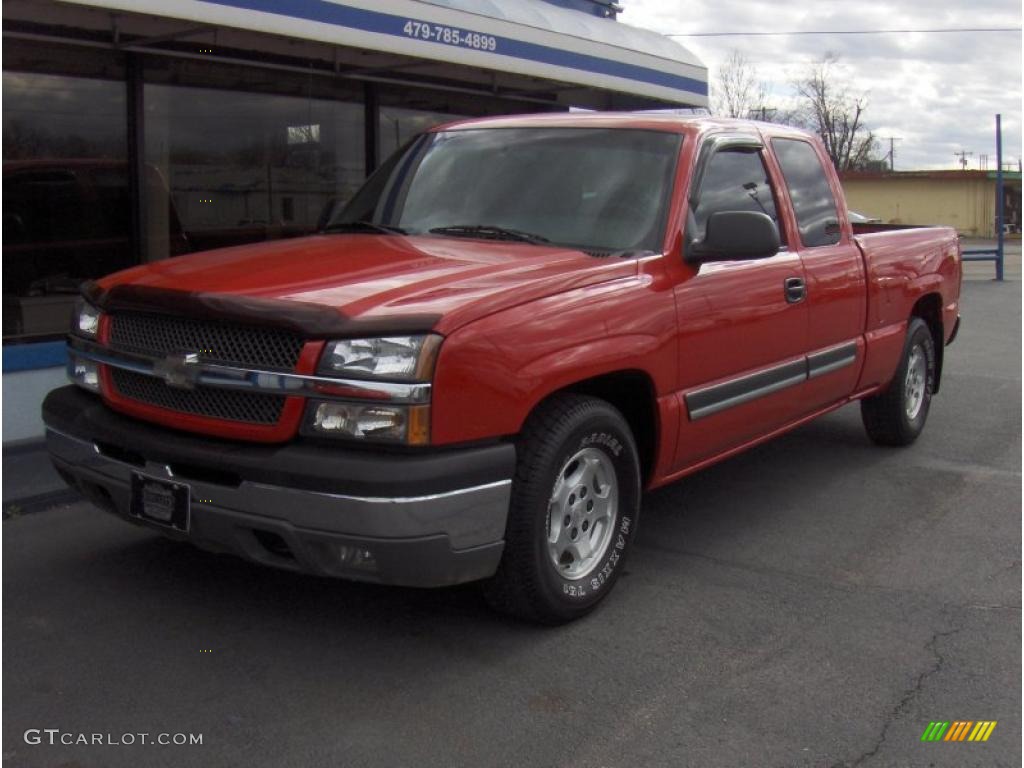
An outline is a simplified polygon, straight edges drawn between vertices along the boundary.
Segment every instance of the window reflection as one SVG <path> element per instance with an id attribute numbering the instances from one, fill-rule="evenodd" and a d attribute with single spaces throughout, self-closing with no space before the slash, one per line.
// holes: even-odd
<path id="1" fill-rule="evenodd" d="M 349 199 L 364 179 L 362 106 L 358 104 L 307 98 L 155 84 L 146 84 L 146 159 L 168 183 L 162 195 L 151 195 L 147 217 L 150 259 L 171 256 L 166 216 L 178 217 L 189 245 L 195 251 L 278 238 L 300 236 L 314 232 L 324 211 L 332 202 Z"/>
<path id="2" fill-rule="evenodd" d="M 380 156 L 385 159 L 412 137 L 435 126 L 460 119 L 460 115 L 435 111 L 411 109 L 391 106 L 381 106 L 379 115 Z"/>
<path id="3" fill-rule="evenodd" d="M 128 183 L 126 156 L 125 84 L 118 82 L 78 77 L 4 71 L 3 76 L 3 339 L 35 339 L 64 335 L 74 299 L 81 281 L 97 278 L 131 264 Z"/>
<path id="4" fill-rule="evenodd" d="M 132 232 L 131 172 L 127 148 L 127 89 L 122 58 L 112 53 L 81 58 L 59 47 L 43 50 L 36 46 L 5 55 L 3 129 L 3 322 L 5 342 L 62 338 L 79 284 L 137 264 L 143 256 L 155 260 L 213 248 L 309 234 L 325 222 L 331 211 L 344 206 L 363 182 L 366 167 L 362 89 L 324 79 L 263 71 L 256 67 L 209 66 L 168 59 L 147 60 L 144 90 L 143 233 Z M 479 105 L 469 99 L 456 103 L 432 96 L 422 104 L 438 110 L 381 107 L 381 156 L 385 156 L 409 137 Z M 399 89 L 384 98 L 407 99 L 407 91 Z M 66 73 L 58 75 L 21 71 L 33 69 Z"/>
<path id="5" fill-rule="evenodd" d="M 784 245 L 784 230 L 778 219 L 776 201 L 767 170 L 759 153 L 747 151 L 726 151 L 718 151 L 710 160 L 701 184 L 698 203 L 693 213 L 694 239 L 702 239 L 705 233 L 707 221 L 712 214 L 718 212 L 737 211 L 765 213 L 775 222 Z"/>
<path id="6" fill-rule="evenodd" d="M 604 251 L 661 249 L 666 207 L 681 138 L 675 133 L 626 129 L 516 128 L 477 128 L 433 133 L 411 144 L 404 156 L 391 158 L 333 223 L 367 220 L 421 234 L 440 228 L 495 227 L 517 230 L 544 238 L 555 244 Z"/>
<path id="7" fill-rule="evenodd" d="M 812 247 L 835 244 L 839 241 L 840 235 L 836 203 L 824 169 L 818 156 L 811 144 L 800 140 L 784 139 L 774 139 L 772 144 L 778 158 L 791 197 L 802 241 L 805 246 Z"/>

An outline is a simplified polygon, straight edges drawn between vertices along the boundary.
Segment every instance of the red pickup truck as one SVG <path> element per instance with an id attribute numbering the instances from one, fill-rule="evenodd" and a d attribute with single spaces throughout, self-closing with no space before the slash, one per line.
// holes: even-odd
<path id="1" fill-rule="evenodd" d="M 560 114 L 466 121 L 422 134 L 391 157 L 316 236 L 183 256 L 123 271 L 84 287 L 69 339 L 69 386 L 50 393 L 43 407 L 49 451 L 62 476 L 97 504 L 133 522 L 265 564 L 326 575 L 413 586 L 438 586 L 480 580 L 492 605 L 526 618 L 553 624 L 585 615 L 612 589 L 635 536 L 643 494 L 859 399 L 867 433 L 877 444 L 906 446 L 920 434 L 941 379 L 944 349 L 958 332 L 961 259 L 956 232 L 943 227 L 871 233 L 853 232 L 839 183 L 817 139 L 792 128 L 738 121 L 624 114 Z"/>

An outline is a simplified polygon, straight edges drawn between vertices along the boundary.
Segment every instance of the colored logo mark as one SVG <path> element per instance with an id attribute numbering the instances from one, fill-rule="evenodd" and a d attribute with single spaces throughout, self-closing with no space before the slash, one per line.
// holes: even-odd
<path id="1" fill-rule="evenodd" d="M 921 737 L 921 741 L 950 741 L 961 742 L 965 741 L 978 742 L 988 741 L 998 721 L 934 721 L 929 723 Z"/>

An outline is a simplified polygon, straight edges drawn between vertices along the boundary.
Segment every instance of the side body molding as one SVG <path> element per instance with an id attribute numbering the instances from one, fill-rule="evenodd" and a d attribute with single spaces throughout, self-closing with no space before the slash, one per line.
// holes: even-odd
<path id="1" fill-rule="evenodd" d="M 690 420 L 696 421 L 782 390 L 799 385 L 810 379 L 833 372 L 854 364 L 857 358 L 857 341 L 851 341 L 811 353 L 800 358 L 765 368 L 688 392 L 684 396 Z"/>

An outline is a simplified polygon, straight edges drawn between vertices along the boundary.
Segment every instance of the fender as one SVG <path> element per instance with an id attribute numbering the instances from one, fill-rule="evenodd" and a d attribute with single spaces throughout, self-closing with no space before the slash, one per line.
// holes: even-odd
<path id="1" fill-rule="evenodd" d="M 676 376 L 675 311 L 672 292 L 667 290 L 660 257 L 647 259 L 638 275 L 548 297 L 487 316 L 456 330 L 443 342 L 437 366 L 431 424 L 432 444 L 439 445 L 488 439 L 517 434 L 534 407 L 551 394 L 584 380 L 622 371 L 635 371 L 647 376 L 657 399 L 671 395 Z"/>

